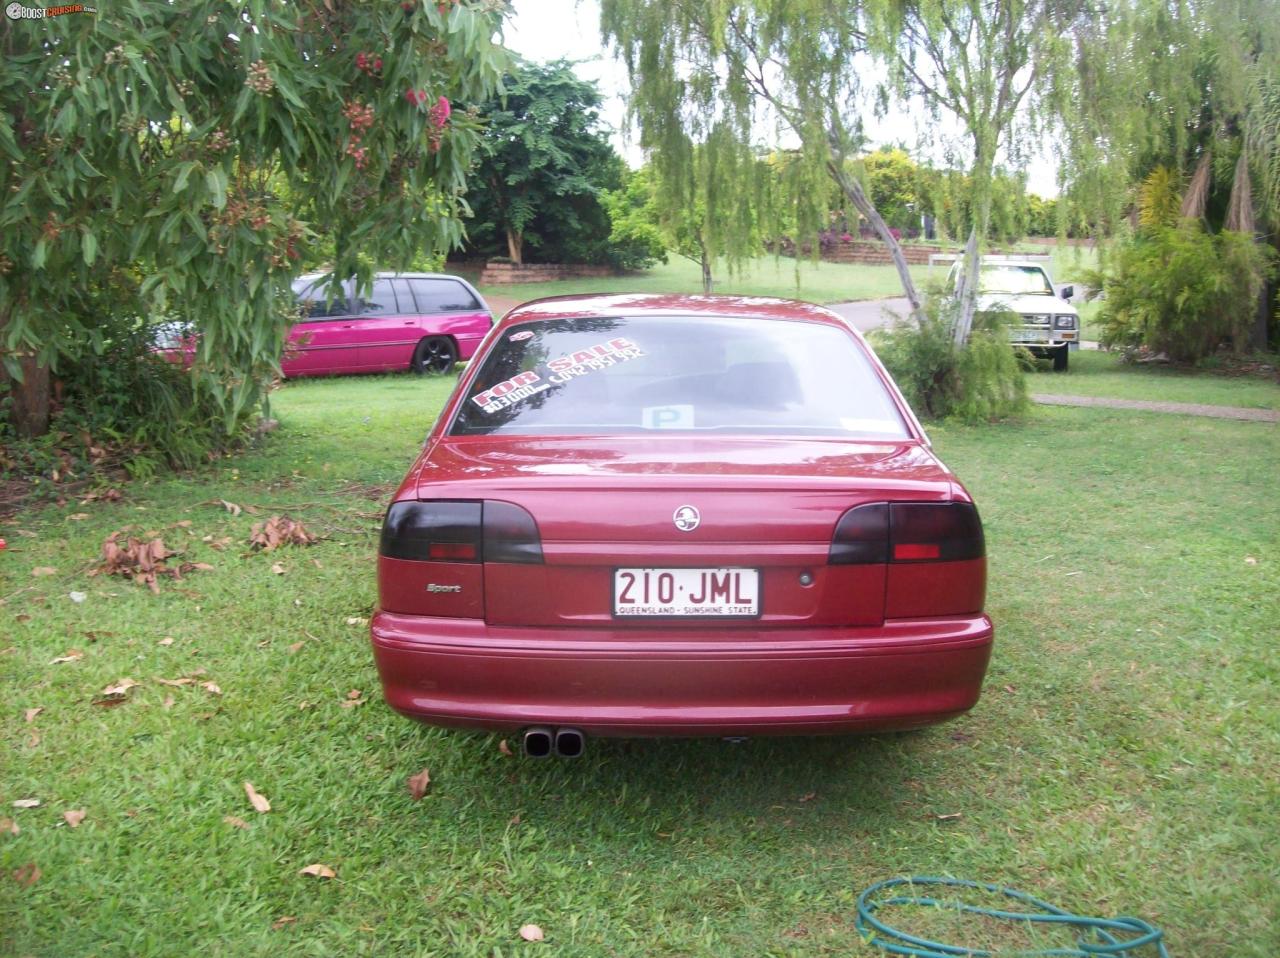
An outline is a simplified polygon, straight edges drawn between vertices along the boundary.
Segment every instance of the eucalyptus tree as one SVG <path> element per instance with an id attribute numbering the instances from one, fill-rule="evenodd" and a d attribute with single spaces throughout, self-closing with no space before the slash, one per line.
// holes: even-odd
<path id="1" fill-rule="evenodd" d="M 463 193 L 479 134 L 476 118 L 452 104 L 481 102 L 495 90 L 509 58 L 495 40 L 507 7 L 501 0 L 416 0 L 369 2 L 350 0 L 198 0 L 127 0 L 97 5 L 96 11 L 4 23 L 0 69 L 0 354 L 15 400 L 14 419 L 27 435 L 47 426 L 49 368 L 111 339 L 111 323 L 148 315 L 190 320 L 200 340 L 192 372 L 200 388 L 217 397 L 230 429 L 254 407 L 277 367 L 288 324 L 289 284 L 316 233 L 334 237 L 333 274 L 369 281 L 373 262 L 390 265 L 454 246 L 462 236 Z"/>
<path id="2" fill-rule="evenodd" d="M 602 0 L 602 31 L 626 63 L 633 84 L 629 107 L 656 174 L 659 191 L 672 207 L 703 199 L 709 225 L 704 237 L 716 255 L 743 256 L 748 237 L 742 222 L 794 225 L 800 233 L 814 233 L 828 225 L 828 197 L 832 182 L 888 247 L 913 310 L 922 305 L 900 246 L 847 164 L 862 146 L 859 58 L 867 49 L 860 4 L 825 0 L 745 0 L 707 4 L 698 0 Z M 795 140 L 800 148 L 789 155 L 780 196 L 763 198 L 755 158 L 763 153 L 766 133 L 772 141 Z"/>

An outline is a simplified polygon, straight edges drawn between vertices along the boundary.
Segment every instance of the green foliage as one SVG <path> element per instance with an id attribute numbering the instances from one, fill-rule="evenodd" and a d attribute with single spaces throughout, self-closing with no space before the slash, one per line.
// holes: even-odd
<path id="1" fill-rule="evenodd" d="M 151 349 L 151 336 L 140 324 L 129 332 L 119 331 L 99 354 L 89 353 L 62 362 L 58 385 L 70 401 L 55 413 L 48 435 L 24 441 L 11 433 L 0 405 L 0 445 L 7 447 L 0 466 L 16 475 L 40 475 L 57 468 L 65 479 L 120 467 L 134 478 L 148 478 L 164 467 L 190 469 L 238 446 L 249 433 L 248 423 L 243 420 L 232 434 L 226 430 L 223 411 L 213 394 L 196 388 L 196 381 L 179 365 L 164 360 Z"/>
<path id="2" fill-rule="evenodd" d="M 444 252 L 459 241 L 467 170 L 478 139 L 476 119 L 448 103 L 483 101 L 494 89 L 508 57 L 493 41 L 505 8 L 489 3 L 335 3 L 329 0 L 186 1 L 134 0 L 99 6 L 98 11 L 7 25 L 0 95 L 0 358 L 13 376 L 26 352 L 55 369 L 108 348 L 107 315 L 87 308 L 84 291 L 110 283 L 117 287 L 123 313 L 188 319 L 200 333 L 200 351 L 191 372 L 196 392 L 213 397 L 231 434 L 257 405 L 275 372 L 290 318 L 280 306 L 315 237 L 335 237 L 331 261 L 337 273 L 369 280 L 372 269 Z"/>
<path id="3" fill-rule="evenodd" d="M 707 4 L 690 0 L 605 0 L 601 7 L 603 32 L 615 43 L 634 83 L 628 106 L 639 127 L 639 143 L 649 154 L 660 219 L 676 250 L 706 265 L 722 258 L 732 269 L 759 253 L 764 240 L 786 235 L 815 236 L 827 226 L 832 172 L 827 166 L 834 150 L 852 154 L 857 119 L 848 113 L 858 74 L 847 67 L 863 45 L 851 5 L 834 5 L 815 0 L 781 3 Z M 802 145 L 801 149 L 770 154 L 761 146 L 759 130 L 784 124 Z M 759 71 L 764 58 L 782 66 L 768 84 L 762 82 Z"/>
<path id="4" fill-rule="evenodd" d="M 577 78 L 571 63 L 563 60 L 545 65 L 524 64 L 504 78 L 504 92 L 485 103 L 481 111 L 487 127 L 467 198 L 475 217 L 468 231 L 471 246 L 482 253 L 506 252 L 516 263 L 526 260 L 601 263 L 607 260 L 611 225 L 601 200 L 605 191 L 620 188 L 624 167 L 601 128 L 598 111 L 602 98 L 596 83 Z"/>
<path id="5" fill-rule="evenodd" d="M 68 406 L 54 424 L 57 429 L 88 435 L 99 447 L 124 453 L 123 465 L 134 477 L 149 475 L 162 465 L 189 469 L 238 444 L 247 434 L 247 425 L 242 422 L 236 432 L 227 434 L 219 405 L 209 392 L 196 389 L 194 380 L 177 364 L 169 362 L 150 352 L 150 337 L 142 330 L 115 339 L 101 355 L 83 356 L 67 362 L 61 377 L 65 390 L 79 398 L 74 406 Z"/>
<path id="6" fill-rule="evenodd" d="M 903 149 L 886 147 L 866 155 L 859 161 L 864 173 L 868 194 L 877 210 L 889 226 L 904 231 L 919 229 L 921 212 L 925 209 L 920 186 L 922 170 Z"/>
<path id="7" fill-rule="evenodd" d="M 1181 362 L 1195 362 L 1213 353 L 1224 341 L 1231 341 L 1239 350 L 1246 343 L 1263 281 L 1274 273 L 1274 254 L 1249 236 L 1231 231 L 1209 234 L 1198 221 L 1184 220 L 1177 225 L 1146 228 L 1119 247 L 1102 278 L 1105 294 L 1098 320 L 1103 330 L 1103 344 L 1143 346 Z"/>
<path id="8" fill-rule="evenodd" d="M 1208 207 L 1213 228 L 1220 226 L 1235 175 L 1233 167 L 1244 142 L 1249 147 L 1244 167 L 1258 184 L 1259 215 L 1271 231 L 1280 228 L 1280 46 L 1280 23 L 1274 0 L 1207 0 L 1203 3 L 1170 5 L 1166 0 L 1120 0 L 1095 9 L 1077 47 L 1075 68 L 1059 74 L 1060 148 L 1070 201 L 1100 233 L 1116 229 L 1134 202 L 1134 187 L 1160 166 L 1177 175 L 1189 171 L 1207 150 L 1216 160 Z"/>
<path id="9" fill-rule="evenodd" d="M 610 222 L 609 251 L 617 268 L 632 270 L 649 268 L 659 262 L 667 263 L 666 242 L 663 237 L 651 177 L 647 170 L 625 172 L 623 187 L 605 193 L 603 200 Z"/>
<path id="10" fill-rule="evenodd" d="M 1029 403 L 1025 373 L 1027 352 L 1009 345 L 1007 327 L 1013 316 L 997 313 L 977 314 L 969 341 L 957 348 L 951 335 L 958 303 L 936 291 L 929 299 L 925 311 L 915 319 L 872 332 L 876 351 L 914 409 L 925 418 L 940 419 L 951 418 L 972 423 L 1008 417 L 1025 412 Z"/>
<path id="11" fill-rule="evenodd" d="M 1158 166 L 1145 178 L 1140 186 L 1138 196 L 1138 216 L 1140 226 L 1149 229 L 1172 227 L 1178 223 L 1181 203 L 1181 178 L 1175 171 L 1163 166 Z"/>

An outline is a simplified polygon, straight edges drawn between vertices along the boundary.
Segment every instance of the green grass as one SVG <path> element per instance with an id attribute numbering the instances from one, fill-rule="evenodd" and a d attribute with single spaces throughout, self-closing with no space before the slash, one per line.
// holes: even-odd
<path id="1" fill-rule="evenodd" d="M 1246 376 L 1236 377 L 1184 370 L 1157 365 L 1137 365 L 1121 363 L 1120 354 L 1082 349 L 1072 353 L 1067 373 L 1038 371 L 1029 375 L 1029 389 L 1037 393 L 1223 405 L 1265 409 L 1280 409 L 1280 385 L 1275 380 Z"/>
<path id="2" fill-rule="evenodd" d="M 881 298 L 902 295 L 899 277 L 894 267 L 839 264 L 769 257 L 750 260 L 736 275 L 723 268 L 716 269 L 714 293 L 792 298 L 821 303 L 828 303 Z M 481 286 L 480 291 L 487 298 L 493 296 L 508 297 L 522 301 L 549 296 L 590 293 L 638 292 L 647 293 L 702 293 L 701 269 L 691 261 L 670 253 L 668 262 L 639 273 L 618 277 L 607 277 L 504 286 Z M 928 267 L 912 267 L 913 276 L 921 277 L 928 272 Z"/>
<path id="3" fill-rule="evenodd" d="M 10 546 L 0 559 L 0 669 L 3 805 L 21 834 L 0 833 L 0 954 L 37 956 L 336 955 L 871 956 L 853 932 L 854 896 L 871 881 L 897 874 L 948 874 L 1013 884 L 1081 913 L 1142 915 L 1165 928 L 1173 955 L 1271 958 L 1280 934 L 1274 867 L 1280 851 L 1280 728 L 1274 643 L 1280 590 L 1280 507 L 1273 492 L 1280 447 L 1274 426 L 1086 409 L 1043 409 L 1025 422 L 979 428 L 933 427 L 935 446 L 975 493 L 986 523 L 997 647 L 980 704 L 962 720 L 914 734 L 803 740 L 593 742 L 581 761 L 533 763 L 501 755 L 496 737 L 431 729 L 394 716 L 381 701 L 363 623 L 375 599 L 373 559 L 380 506 L 411 460 L 449 384 L 402 377 L 292 383 L 274 397 L 282 428 L 260 448 L 202 474 L 128 486 L 123 502 L 55 505 L 0 526 Z M 156 532 L 214 570 L 163 583 L 158 597 L 126 581 L 85 575 L 105 534 L 124 527 Z M 283 511 L 330 538 L 309 549 L 245 555 L 251 523 Z M 114 709 L 92 704 L 103 687 L 127 676 L 143 683 Z M 201 669 L 224 693 L 156 684 Z M 415 804 L 404 781 L 426 765 L 433 792 Z M 273 803 L 270 814 L 255 814 L 241 789 L 247 779 Z M 335 867 L 339 879 L 327 883 L 296 874 L 314 861 Z M 526 946 L 516 934 L 526 921 L 542 926 L 547 941 Z M 42 874 L 24 888 L 10 874 L 30 861 Z M 234 516 L 212 501 L 219 498 L 262 511 Z M 955 930 L 963 943 L 987 940 L 984 928 Z M 74 831 L 60 817 L 71 808 L 88 814 Z M 226 551 L 214 551 L 202 537 L 233 537 Z M 366 704 L 342 708 L 349 690 L 360 689 Z M 84 653 L 77 662 L 49 664 L 71 648 Z M 41 798 L 40 808 L 13 810 L 20 798 Z M 922 915 L 916 928 L 936 928 L 942 916 Z M 23 709 L 45 709 L 28 725 Z"/>

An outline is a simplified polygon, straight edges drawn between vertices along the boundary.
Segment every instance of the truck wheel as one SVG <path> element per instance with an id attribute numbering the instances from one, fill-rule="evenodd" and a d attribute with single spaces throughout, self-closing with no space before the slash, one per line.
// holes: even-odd
<path id="1" fill-rule="evenodd" d="M 457 350 L 450 338 L 442 335 L 421 340 L 415 350 L 410 367 L 411 371 L 418 374 L 434 374 L 441 375 L 451 371 L 458 360 Z"/>
<path id="2" fill-rule="evenodd" d="M 1063 345 L 1056 350 L 1053 356 L 1053 372 L 1064 372 L 1068 370 L 1069 358 L 1070 353 L 1069 346 Z"/>

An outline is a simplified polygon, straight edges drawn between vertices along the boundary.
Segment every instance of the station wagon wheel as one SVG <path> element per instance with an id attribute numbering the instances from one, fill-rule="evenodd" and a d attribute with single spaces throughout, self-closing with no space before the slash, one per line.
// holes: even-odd
<path id="1" fill-rule="evenodd" d="M 420 341 L 415 351 L 411 364 L 411 371 L 415 373 L 444 374 L 451 371 L 458 359 L 456 348 L 450 338 L 442 336 L 424 338 Z"/>

